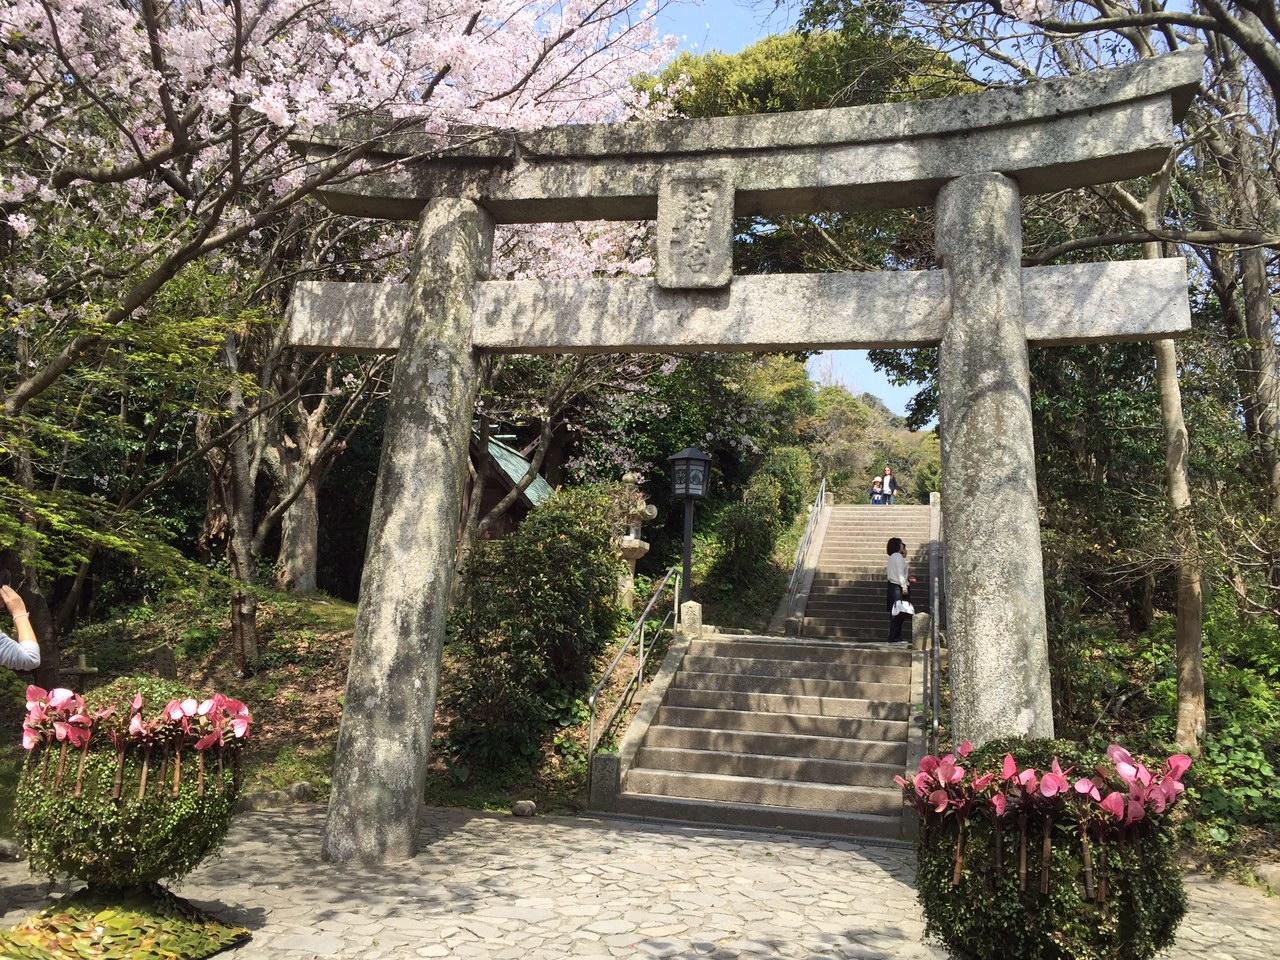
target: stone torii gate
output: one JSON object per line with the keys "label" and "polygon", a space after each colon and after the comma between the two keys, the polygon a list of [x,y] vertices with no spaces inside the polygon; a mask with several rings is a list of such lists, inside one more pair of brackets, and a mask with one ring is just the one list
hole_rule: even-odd
{"label": "stone torii gate", "polygon": [[[480,353],[493,352],[733,351],[938,346],[944,512],[954,733],[980,741],[1004,734],[1053,735],[1029,383],[1027,346],[1163,338],[1191,329],[1184,261],[1177,259],[1022,268],[1020,196],[1131,178],[1159,170],[1203,72],[1202,53],[1192,50],[1109,71],[941,100],[772,115],[480,133],[444,155],[427,135],[397,133],[382,138],[377,160],[400,162],[321,192],[333,211],[367,217],[418,220],[415,259],[408,284],[299,283],[292,303],[291,340],[299,348],[398,353],[370,529],[323,853],[332,860],[394,860],[412,857],[430,739]],[[928,205],[936,206],[938,271],[731,277],[732,217]],[[657,219],[657,269],[655,279],[486,281],[494,223]],[[351,142],[340,130],[294,144],[317,158]]]}

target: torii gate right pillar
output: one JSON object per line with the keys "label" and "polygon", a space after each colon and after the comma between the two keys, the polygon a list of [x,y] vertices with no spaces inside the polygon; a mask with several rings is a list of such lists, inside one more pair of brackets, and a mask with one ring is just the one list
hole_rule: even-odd
{"label": "torii gate right pillar", "polygon": [[940,345],[940,422],[953,732],[956,740],[969,739],[977,743],[1012,734],[1052,738],[1053,725],[1026,332],[1022,300],[1020,191],[1012,179],[994,172],[954,179],[941,190],[937,204],[937,250],[948,277],[950,312]]}

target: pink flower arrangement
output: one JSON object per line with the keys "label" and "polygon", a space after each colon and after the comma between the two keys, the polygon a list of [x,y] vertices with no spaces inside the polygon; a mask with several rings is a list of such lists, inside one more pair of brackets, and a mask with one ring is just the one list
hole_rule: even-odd
{"label": "pink flower arrangement", "polygon": [[[958,824],[953,885],[959,883],[963,866],[966,820],[979,811],[991,817],[997,838],[994,848],[997,871],[1002,859],[1001,821],[1014,816],[1019,834],[1019,870],[1022,886],[1026,890],[1028,817],[1033,814],[1041,825],[1043,849],[1041,862],[1047,864],[1051,854],[1053,821],[1066,815],[1080,824],[1086,888],[1093,891],[1090,835],[1100,842],[1123,836],[1141,822],[1165,816],[1185,790],[1182,779],[1193,761],[1183,754],[1171,755],[1156,773],[1148,769],[1121,746],[1112,744],[1107,751],[1110,768],[1100,763],[1090,775],[1071,778],[1075,768],[1063,769],[1056,756],[1046,771],[1020,765],[1012,754],[1005,755],[999,772],[979,772],[961,765],[974,749],[967,740],[944,756],[925,756],[913,777],[895,776],[906,803],[916,808],[927,831],[931,823],[952,819]],[[1041,869],[1041,893],[1048,893],[1049,870]],[[1097,885],[1099,900],[1105,896],[1104,884]]]}
{"label": "pink flower arrangement", "polygon": [[[218,767],[221,771],[223,747],[247,741],[252,725],[251,713],[242,702],[219,693],[201,703],[192,698],[170,701],[157,712],[148,715],[143,696],[139,692],[129,704],[129,721],[122,730],[118,723],[104,727],[117,755],[116,774],[111,796],[117,800],[121,795],[126,752],[131,747],[140,748],[143,756],[138,794],[140,798],[146,794],[152,749],[160,749],[162,757],[158,779],[162,783],[169,781],[169,762],[172,757],[172,795],[177,796],[181,785],[183,750],[196,750],[198,791],[204,793],[204,752],[216,746]],[[58,763],[52,786],[55,790],[61,785],[68,748],[81,750],[74,794],[80,796],[89,743],[104,720],[114,715],[114,708],[88,713],[83,697],[62,687],[51,691],[32,685],[27,689],[27,711],[23,726],[22,745],[28,752],[47,745],[59,745]],[[238,773],[238,758],[234,753],[232,759]],[[50,761],[45,753],[45,771]]]}
{"label": "pink flower arrangement", "polygon": [[[1011,754],[1006,754],[999,773],[979,773],[959,765],[974,749],[968,740],[943,757],[924,756],[913,778],[895,777],[895,782],[903,789],[906,801],[924,815],[962,815],[986,805],[997,818],[1012,810],[1072,804],[1080,814],[1107,824],[1130,825],[1145,818],[1165,814],[1186,789],[1181,780],[1193,762],[1190,757],[1180,754],[1170,756],[1161,770],[1154,774],[1121,746],[1112,744],[1106,754],[1114,769],[1106,770],[1101,764],[1091,777],[1070,778],[1074,768],[1063,769],[1056,757],[1048,770],[1020,766]],[[1112,772],[1120,784],[1113,783]]]}
{"label": "pink flower arrangement", "polygon": [[[130,718],[126,735],[111,734],[113,742],[120,750],[132,744],[144,746],[163,744],[182,747],[188,740],[197,751],[222,744],[224,739],[247,740],[252,726],[251,712],[242,702],[219,693],[201,703],[192,698],[171,701],[149,720],[144,718],[144,702],[141,694],[136,695],[130,705]],[[82,696],[64,688],[48,691],[31,684],[26,692],[26,716],[23,724],[22,745],[27,751],[48,743],[65,743],[74,748],[83,748],[88,744],[99,722],[113,715],[114,707],[89,715]]]}

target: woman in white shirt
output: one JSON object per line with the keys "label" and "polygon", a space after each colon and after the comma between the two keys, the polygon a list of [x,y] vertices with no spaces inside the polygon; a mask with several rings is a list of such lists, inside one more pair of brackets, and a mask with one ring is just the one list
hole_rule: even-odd
{"label": "woman in white shirt", "polygon": [[34,670],[40,666],[41,654],[37,639],[30,623],[30,616],[21,597],[7,583],[0,587],[0,596],[14,621],[17,641],[0,630],[0,666],[16,670]]}
{"label": "woman in white shirt", "polygon": [[898,642],[902,640],[902,628],[909,614],[901,613],[894,615],[893,610],[895,603],[909,598],[910,582],[906,561],[907,551],[906,545],[901,538],[896,537],[889,539],[886,550],[888,557],[886,565],[887,593],[887,609],[890,615],[889,642]]}

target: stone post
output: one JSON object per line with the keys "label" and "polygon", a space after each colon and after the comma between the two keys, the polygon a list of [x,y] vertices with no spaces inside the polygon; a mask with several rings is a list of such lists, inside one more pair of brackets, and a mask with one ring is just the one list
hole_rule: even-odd
{"label": "stone post", "polygon": [[392,862],[415,855],[418,815],[422,796],[453,570],[461,497],[478,376],[471,340],[473,287],[489,268],[493,224],[488,214],[469,200],[441,199],[430,201],[420,219],[412,272],[410,305],[395,369],[373,506],[323,850],[330,861]]}
{"label": "stone post", "polygon": [[680,633],[687,636],[700,637],[703,633],[702,610],[701,604],[695,601],[689,600],[681,603],[679,608],[680,612]]}
{"label": "stone post", "polygon": [[1022,247],[1019,191],[1015,182],[999,173],[964,176],[943,186],[937,202],[937,250],[948,277],[951,312],[941,340],[939,382],[947,609],[954,736],[980,743],[1005,735],[1053,736],[1053,729],[1027,351],[1020,274]]}

